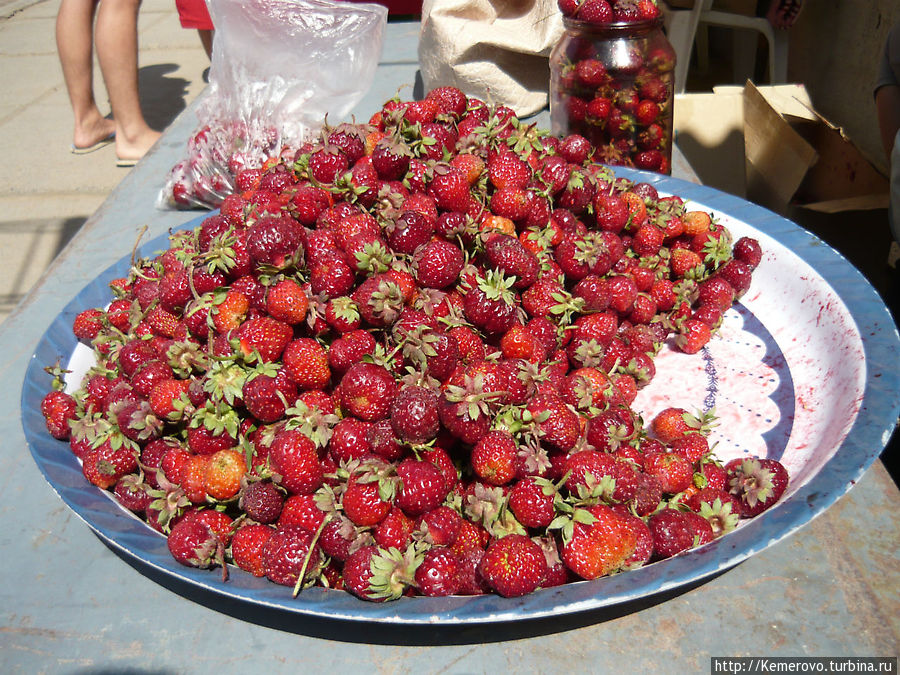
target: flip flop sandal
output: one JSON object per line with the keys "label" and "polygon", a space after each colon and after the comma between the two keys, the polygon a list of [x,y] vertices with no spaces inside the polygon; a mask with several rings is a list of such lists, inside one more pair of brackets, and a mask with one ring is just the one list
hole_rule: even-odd
{"label": "flip flop sandal", "polygon": [[72,154],[80,155],[92,153],[112,143],[115,139],[115,133],[113,132],[112,134],[90,146],[84,147],[79,147],[72,144],[70,148]]}

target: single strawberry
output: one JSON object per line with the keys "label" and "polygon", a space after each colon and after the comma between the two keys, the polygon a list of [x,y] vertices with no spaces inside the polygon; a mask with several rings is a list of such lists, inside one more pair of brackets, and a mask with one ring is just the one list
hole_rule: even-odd
{"label": "single strawberry", "polygon": [[62,440],[69,439],[71,432],[70,421],[75,421],[76,417],[77,404],[73,396],[60,390],[53,390],[43,397],[40,407],[45,420],[46,428],[53,437]]}
{"label": "single strawberry", "polygon": [[415,573],[422,561],[422,556],[413,545],[402,551],[395,549],[383,549],[373,545],[366,545],[357,550],[344,562],[343,575],[346,588],[356,596],[366,600],[378,602],[400,598],[415,582]]}
{"label": "single strawberry", "polygon": [[397,390],[397,385],[391,373],[381,366],[372,363],[360,362],[352,365],[343,376],[338,387],[338,397],[341,407],[351,414],[363,420],[373,422],[388,416]]}
{"label": "single strawberry", "polygon": [[268,524],[278,521],[284,505],[284,494],[270,481],[253,480],[249,482],[241,489],[238,504],[241,510],[245,512],[251,519],[259,523]]}
{"label": "single strawberry", "polygon": [[184,565],[203,569],[207,569],[219,565],[224,565],[224,545],[220,539],[207,524],[200,520],[188,518],[180,521],[173,526],[167,538],[167,546],[174,559]]}
{"label": "single strawberry", "polygon": [[679,493],[685,490],[692,484],[693,472],[693,465],[681,455],[668,452],[662,453],[650,453],[644,455],[644,472],[656,478],[660,482],[663,493],[674,494]]}
{"label": "single strawberry", "polygon": [[524,534],[510,534],[491,543],[485,552],[478,567],[479,572],[486,583],[496,592],[505,597],[518,597],[532,592],[537,589],[546,576],[548,568],[545,556],[541,547]]}
{"label": "single strawberry", "polygon": [[390,414],[391,423],[394,432],[401,441],[412,444],[423,444],[435,438],[439,428],[438,397],[433,391],[424,387],[416,386],[406,386],[399,390],[391,405]]}
{"label": "single strawberry", "polygon": [[78,313],[73,321],[72,328],[75,337],[81,340],[90,341],[97,337],[103,327],[103,322],[104,312],[96,308],[91,308]]}
{"label": "single strawberry", "polygon": [[664,559],[700,545],[707,543],[713,539],[712,528],[706,520],[697,513],[668,508],[660,511],[650,516],[647,523],[653,537],[654,545],[654,558],[659,559]]}
{"label": "single strawberry", "polygon": [[276,529],[263,546],[263,558],[267,578],[274,583],[293,587],[297,589],[313,582],[317,577],[323,562],[321,552],[315,541],[315,534],[299,526],[284,526]]}
{"label": "single strawberry", "polygon": [[509,508],[520,523],[526,527],[538,530],[548,527],[556,515],[554,500],[557,493],[556,487],[548,480],[533,476],[526,476],[515,482],[509,496]]}
{"label": "single strawberry", "polygon": [[265,577],[265,563],[264,552],[266,544],[276,530],[272,527],[258,523],[248,523],[239,528],[235,533],[232,539],[230,549],[231,557],[235,565],[256,577]]}
{"label": "single strawberry", "polygon": [[324,389],[331,379],[331,373],[327,353],[324,347],[313,338],[300,337],[290,341],[284,349],[283,358],[283,366],[285,374],[302,390],[315,390]]}
{"label": "single strawberry", "polygon": [[266,298],[266,309],[272,318],[290,325],[295,325],[300,323],[305,319],[309,304],[307,296],[300,285],[292,279],[287,278],[279,281],[269,288]]}
{"label": "single strawberry", "polygon": [[256,269],[267,269],[284,270],[294,267],[302,261],[304,252],[303,244],[304,234],[302,227],[294,219],[287,216],[272,217],[266,216],[258,220],[248,227],[246,241],[247,251]]}
{"label": "single strawberry", "polygon": [[561,553],[562,560],[568,569],[583,579],[594,579],[617,571],[622,568],[634,553],[637,546],[637,536],[626,518],[613,511],[609,506],[598,504],[585,509],[576,509],[574,520],[570,521],[571,531],[563,526],[563,541]]}
{"label": "single strawberry", "polygon": [[291,493],[298,494],[306,494],[314,492],[322,483],[324,478],[324,472],[314,443],[304,434],[298,430],[282,430],[277,433],[271,447],[269,456],[274,466],[275,471],[281,476],[280,484]]}
{"label": "single strawberry", "polygon": [[210,456],[206,466],[204,477],[204,489],[209,497],[216,500],[226,501],[237,495],[241,485],[241,480],[246,472],[246,463],[242,453],[232,448],[227,448],[219,451]]}
{"label": "single strawberry", "polygon": [[412,267],[418,284],[423,287],[439,289],[445,288],[456,282],[464,265],[464,255],[459,247],[445,240],[435,238],[416,249],[413,258]]}
{"label": "single strawberry", "polygon": [[728,491],[740,500],[741,508],[741,517],[746,518],[753,517],[774,505],[784,493],[789,481],[788,473],[783,464],[776,460],[765,458],[732,459],[725,466],[728,477]]}
{"label": "single strawberry", "polygon": [[517,473],[518,446],[511,434],[504,430],[492,430],[480,439],[473,449],[470,460],[473,471],[483,481],[492,485],[505,485],[511,482]]}
{"label": "single strawberry", "polygon": [[711,338],[711,328],[707,323],[699,319],[689,318],[682,322],[680,326],[679,331],[675,338],[675,343],[679,350],[687,354],[693,354],[698,352],[708,343]]}
{"label": "single strawberry", "polygon": [[440,506],[448,494],[448,487],[439,468],[431,462],[413,459],[405,459],[395,468],[400,481],[395,500],[395,504],[411,517],[419,516]]}
{"label": "single strawberry", "polygon": [[460,561],[458,556],[448,548],[432,548],[425,552],[422,562],[417,568],[414,576],[416,589],[423,595],[433,597],[439,597],[458,594],[460,586]]}

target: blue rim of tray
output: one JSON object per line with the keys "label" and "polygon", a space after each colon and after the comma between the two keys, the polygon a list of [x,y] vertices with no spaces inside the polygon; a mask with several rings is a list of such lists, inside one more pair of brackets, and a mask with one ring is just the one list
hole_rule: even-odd
{"label": "blue rim of tray", "polygon": [[[769,236],[801,258],[829,283],[848,308],[861,336],[866,362],[865,394],[857,418],[841,446],[822,469],[788,499],[728,535],[694,551],[618,575],[538,591],[525,597],[508,599],[493,595],[440,598],[405,598],[385,604],[364,602],[343,591],[310,588],[293,598],[289,589],[232,568],[228,582],[222,582],[220,571],[198,570],[180,565],[169,554],[165,539],[118,505],[109,494],[86,483],[80,465],[66,444],[48,435],[38,406],[50,383],[43,367],[69,358],[76,345],[70,322],[81,309],[105,305],[111,299],[107,281],[128,273],[130,255],[110,267],[82,289],[52,322],[37,345],[26,372],[21,399],[23,429],[36,464],[59,497],[115,551],[165,576],[223,598],[309,617],[377,623],[450,626],[520,621],[602,609],[637,601],[698,583],[732,567],[791,535],[824,511],[849,490],[878,457],[892,435],[900,410],[900,371],[897,367],[900,341],[894,321],[875,289],[845,258],[814,235],[781,216],[727,193],[671,177],[613,166],[616,176],[651,183],[661,191],[672,193],[743,222]],[[168,234],[159,236],[141,247],[140,256],[168,248]],[[185,223],[183,228],[193,228],[210,214],[205,213]]]}

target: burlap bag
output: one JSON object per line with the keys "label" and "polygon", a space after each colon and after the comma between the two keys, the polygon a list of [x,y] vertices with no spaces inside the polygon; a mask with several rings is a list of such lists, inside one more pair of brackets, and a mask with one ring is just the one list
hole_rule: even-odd
{"label": "burlap bag", "polygon": [[446,85],[456,86],[468,95],[478,97],[490,103],[508,105],[520,116],[526,116],[542,110],[548,103],[549,72],[548,56],[563,33],[562,19],[555,0],[425,0],[422,9],[422,25],[418,50],[419,64],[426,92],[436,87]]}

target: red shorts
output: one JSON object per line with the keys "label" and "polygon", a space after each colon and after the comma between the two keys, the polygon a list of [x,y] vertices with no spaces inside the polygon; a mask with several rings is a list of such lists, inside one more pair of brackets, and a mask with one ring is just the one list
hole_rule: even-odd
{"label": "red shorts", "polygon": [[205,0],[176,0],[175,4],[179,15],[180,22],[183,28],[192,29],[209,30],[213,30],[214,27],[206,5]]}

